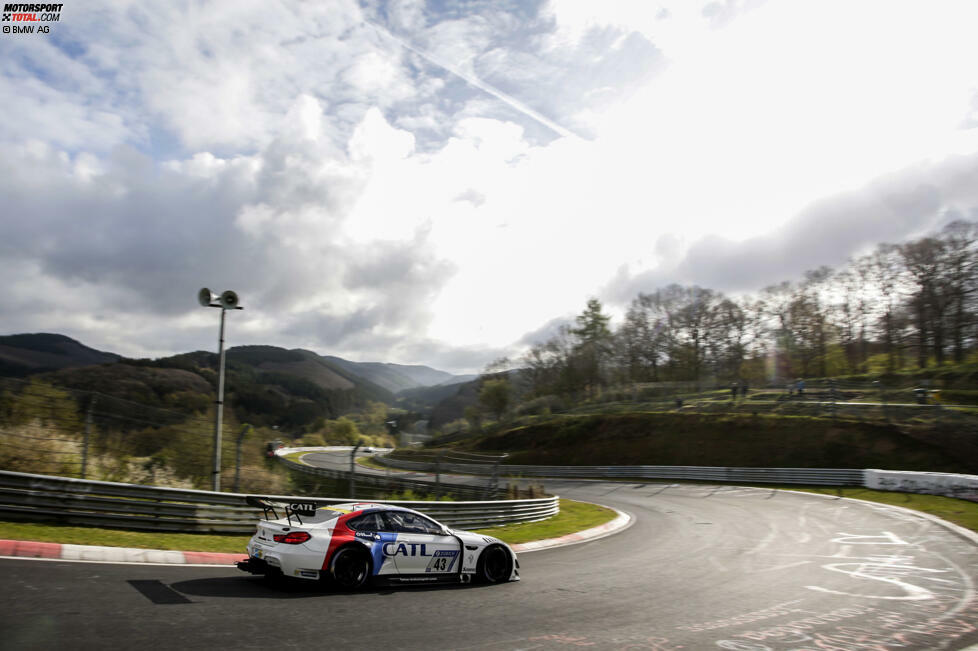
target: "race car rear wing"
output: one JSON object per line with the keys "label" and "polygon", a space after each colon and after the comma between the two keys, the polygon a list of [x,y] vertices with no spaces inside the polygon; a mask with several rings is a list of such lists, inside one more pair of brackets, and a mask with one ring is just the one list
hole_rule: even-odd
{"label": "race car rear wing", "polygon": [[269,513],[276,519],[280,519],[276,509],[282,509],[286,517],[290,524],[293,517],[295,517],[299,525],[302,525],[301,516],[312,517],[315,513],[318,506],[315,502],[293,502],[289,503],[270,500],[262,497],[250,495],[246,497],[246,503],[263,510],[265,520],[270,520]]}

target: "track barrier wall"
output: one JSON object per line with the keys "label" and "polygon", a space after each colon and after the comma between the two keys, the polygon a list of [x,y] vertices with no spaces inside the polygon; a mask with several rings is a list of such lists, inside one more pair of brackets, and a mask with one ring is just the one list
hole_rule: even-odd
{"label": "track barrier wall", "polygon": [[[11,520],[52,521],[67,525],[94,526],[163,532],[249,534],[254,532],[257,520],[262,516],[262,511],[247,505],[245,494],[179,489],[0,471],[0,518]],[[542,520],[559,513],[559,497],[538,499],[440,502],[424,501],[384,501],[420,511],[451,527],[478,528]],[[260,495],[271,500],[285,502],[314,502],[321,505],[343,504],[354,500],[348,498]]]}
{"label": "track barrier wall", "polygon": [[[758,483],[838,486],[856,486],[887,491],[921,493],[978,501],[978,476],[961,474],[860,469],[769,468],[705,467],[683,466],[555,466],[501,465],[500,475],[514,477],[666,479],[697,481],[715,481],[735,483]],[[430,472],[434,464],[417,462],[377,455],[377,462],[399,469]],[[477,464],[441,464],[441,472],[472,474],[486,473],[485,466]]]}

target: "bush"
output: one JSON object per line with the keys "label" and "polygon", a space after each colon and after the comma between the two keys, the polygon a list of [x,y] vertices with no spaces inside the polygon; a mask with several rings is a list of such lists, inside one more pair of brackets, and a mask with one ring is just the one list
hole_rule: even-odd
{"label": "bush", "polygon": [[562,399],[556,396],[543,396],[538,398],[525,402],[517,407],[516,412],[518,416],[539,415],[549,415],[553,413],[563,413],[568,409]]}
{"label": "bush", "polygon": [[299,446],[304,447],[324,447],[326,443],[322,435],[315,433],[313,434],[308,434],[299,439],[298,440]]}

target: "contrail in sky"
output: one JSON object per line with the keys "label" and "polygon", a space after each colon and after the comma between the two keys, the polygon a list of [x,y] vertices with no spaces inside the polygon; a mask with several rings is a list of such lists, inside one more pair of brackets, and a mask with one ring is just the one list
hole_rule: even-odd
{"label": "contrail in sky", "polygon": [[426,52],[395,36],[382,26],[368,20],[366,22],[385,36],[398,44],[402,47],[420,56],[431,63],[451,73],[477,88],[498,99],[550,129],[561,136],[569,138],[580,139],[580,137],[511,96],[473,76],[467,74]]}

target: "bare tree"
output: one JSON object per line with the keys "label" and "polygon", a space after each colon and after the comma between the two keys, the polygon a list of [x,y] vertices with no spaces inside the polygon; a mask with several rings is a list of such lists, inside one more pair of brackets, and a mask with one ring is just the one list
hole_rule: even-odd
{"label": "bare tree", "polygon": [[871,294],[875,296],[875,301],[870,303],[871,316],[875,314],[880,330],[883,349],[887,359],[887,373],[894,373],[902,364],[902,351],[897,316],[899,296],[898,290],[902,283],[902,258],[899,247],[891,244],[881,243],[862,263],[864,267]]}
{"label": "bare tree", "polygon": [[948,224],[941,233],[945,256],[944,273],[946,282],[945,286],[949,302],[948,325],[950,332],[954,361],[960,363],[965,360],[965,343],[969,326],[975,323],[974,314],[969,308],[978,288],[976,273],[978,269],[978,227],[977,223],[958,220]]}
{"label": "bare tree", "polygon": [[918,367],[923,368],[927,366],[929,353],[933,352],[938,365],[944,363],[946,331],[945,316],[949,303],[949,298],[943,283],[945,261],[944,256],[946,249],[944,242],[934,237],[926,237],[900,246],[900,251],[905,268],[915,287],[909,301],[915,318]]}

